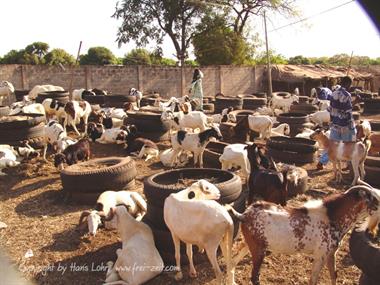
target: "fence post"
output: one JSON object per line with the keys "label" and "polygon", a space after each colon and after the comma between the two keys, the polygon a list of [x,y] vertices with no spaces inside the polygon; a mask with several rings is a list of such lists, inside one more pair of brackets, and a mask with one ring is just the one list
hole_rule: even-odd
{"label": "fence post", "polygon": [[222,70],[222,66],[219,65],[218,69],[219,81],[219,92],[217,93],[223,93],[223,81]]}

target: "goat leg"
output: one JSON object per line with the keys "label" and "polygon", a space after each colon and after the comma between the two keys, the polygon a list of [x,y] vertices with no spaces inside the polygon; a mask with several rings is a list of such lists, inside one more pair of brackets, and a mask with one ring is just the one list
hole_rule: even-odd
{"label": "goat leg", "polygon": [[309,283],[309,285],[316,285],[318,280],[319,275],[322,268],[325,263],[325,257],[321,256],[322,257],[317,257],[314,259],[311,276]]}
{"label": "goat leg", "polygon": [[195,278],[197,277],[197,273],[194,266],[193,261],[193,257],[192,244],[186,243],[186,253],[188,257],[189,263],[189,274],[191,278]]}
{"label": "goat leg", "polygon": [[175,276],[175,280],[178,281],[182,279],[183,277],[182,270],[181,272],[180,255],[180,241],[178,237],[172,233],[172,237],[175,248],[175,252],[176,266],[178,271]]}
{"label": "goat leg", "polygon": [[327,260],[327,265],[329,272],[331,280],[331,284],[334,285],[336,284],[337,275],[336,266],[336,256],[335,258],[336,252],[332,252],[332,253],[328,255]]}

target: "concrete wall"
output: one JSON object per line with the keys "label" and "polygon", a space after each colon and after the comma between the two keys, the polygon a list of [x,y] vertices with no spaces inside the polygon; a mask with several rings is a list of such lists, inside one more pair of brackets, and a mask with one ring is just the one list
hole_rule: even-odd
{"label": "concrete wall", "polygon": [[[106,89],[115,94],[126,94],[131,87],[135,87],[144,92],[156,91],[160,93],[162,97],[167,98],[173,96],[180,96],[182,88],[185,95],[187,94],[191,83],[194,68],[187,67],[182,71],[180,67],[117,66],[93,66],[65,67],[63,70],[60,66],[0,65],[0,81],[5,80],[12,82],[16,89],[30,89],[39,84],[51,84],[61,86],[65,89],[69,89],[71,80],[73,77],[73,88],[97,88]],[[222,91],[225,95],[236,95],[240,93],[248,93],[256,91],[257,81],[254,67],[211,66],[202,68],[204,74],[203,87],[205,95],[214,95]]]}
{"label": "concrete wall", "polygon": [[[89,66],[67,67],[63,69],[59,66],[5,65],[0,65],[0,81],[5,80],[12,82],[16,89],[30,89],[39,84],[52,84],[61,86],[68,91],[72,77],[73,81],[73,88],[97,88],[106,89],[115,94],[126,94],[131,87],[135,87],[144,92],[158,91],[162,97],[167,98],[173,96],[179,97],[183,89],[183,94],[187,94],[191,83],[194,68],[187,67],[182,70],[178,67],[123,66]],[[264,66],[247,67],[231,66],[209,66],[201,68],[204,74],[203,87],[205,95],[214,95],[220,92],[226,95],[235,95],[265,90],[266,88],[263,78],[265,70]],[[371,72],[374,76],[374,92],[380,88],[380,66],[355,67],[356,69]]]}

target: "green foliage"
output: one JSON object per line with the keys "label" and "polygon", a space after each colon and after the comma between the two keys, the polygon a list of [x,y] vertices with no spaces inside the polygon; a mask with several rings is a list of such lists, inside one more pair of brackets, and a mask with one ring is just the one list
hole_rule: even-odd
{"label": "green foliage", "polygon": [[[286,58],[282,55],[280,54],[275,54],[274,51],[270,50],[269,52],[270,60],[271,64],[288,64],[288,62]],[[258,65],[263,65],[267,64],[267,59],[266,52],[262,52],[255,57],[255,63]]]}
{"label": "green foliage", "polygon": [[297,65],[304,64],[309,64],[311,63],[310,59],[305,57],[301,55],[297,55],[297,56],[289,58],[289,59],[288,63],[291,64]]}
{"label": "green foliage", "polygon": [[60,49],[53,49],[45,55],[44,60],[45,58],[45,63],[49,65],[56,65],[60,64],[65,65],[71,65],[75,64],[75,58],[70,54],[65,51],[66,50]]}
{"label": "green foliage", "polygon": [[196,60],[186,60],[185,63],[186,66],[196,67],[200,65],[199,64]]}
{"label": "green foliage", "polygon": [[123,60],[123,65],[151,65],[152,63],[151,56],[149,52],[145,49],[139,48],[135,49],[134,49],[125,56]]}
{"label": "green foliage", "polygon": [[87,54],[81,56],[80,59],[80,65],[99,65],[116,64],[118,63],[117,59],[113,53],[107,48],[103,47],[93,47],[88,50]]}
{"label": "green foliage", "polygon": [[208,15],[203,18],[201,23],[198,27],[199,33],[196,34],[193,40],[194,53],[198,62],[202,65],[223,64],[223,65],[236,64],[245,64],[249,59],[251,54],[251,50],[248,44],[242,36],[236,33],[230,28],[229,28],[225,17],[220,15]]}
{"label": "green foliage", "polygon": [[5,64],[26,64],[25,51],[24,49],[18,51],[13,49],[3,56],[2,62],[0,63]]}
{"label": "green foliage", "polygon": [[[175,60],[167,58],[163,58],[156,64],[166,66],[176,66],[177,62]],[[187,62],[193,62],[189,60],[187,60],[186,59],[185,64],[187,64]]]}
{"label": "green foliage", "polygon": [[36,55],[40,61],[46,55],[49,49],[49,45],[47,43],[41,42],[35,42],[31,44],[27,46],[26,45],[25,51],[27,54],[32,55]]}
{"label": "green foliage", "polygon": [[178,59],[185,59],[192,38],[195,31],[196,22],[208,8],[199,1],[157,0],[121,0],[117,5],[113,17],[122,21],[121,25],[118,30],[117,39],[119,46],[132,40],[136,42],[139,47],[144,46],[148,43],[154,42],[161,44],[165,35],[168,35],[172,41],[176,51]]}

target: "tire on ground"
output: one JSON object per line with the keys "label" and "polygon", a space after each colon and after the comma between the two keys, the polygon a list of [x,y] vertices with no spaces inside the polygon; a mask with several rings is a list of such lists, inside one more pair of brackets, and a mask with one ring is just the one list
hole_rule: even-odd
{"label": "tire on ground", "polygon": [[380,263],[380,247],[371,242],[365,230],[357,228],[352,231],[352,233],[349,242],[350,254],[352,259],[357,267],[362,270],[364,274],[372,280],[377,282],[377,284],[380,284],[380,277],[379,273]]}
{"label": "tire on ground", "polygon": [[44,92],[38,93],[36,100],[36,103],[42,103],[45,99],[49,98],[54,99],[61,103],[65,104],[66,103],[70,100],[69,93],[68,91],[48,91]]}
{"label": "tire on ground", "polygon": [[314,162],[316,158],[316,153],[300,153],[289,151],[279,150],[268,147],[268,152],[266,153],[276,161],[278,161],[291,164],[301,165]]}
{"label": "tire on ground", "polygon": [[39,124],[42,122],[46,122],[46,117],[40,114],[24,114],[26,115],[8,116],[2,117],[0,120],[0,133],[4,130],[14,130],[22,128],[30,128]]}
{"label": "tire on ground", "polygon": [[197,180],[202,179],[210,180],[210,178],[215,178],[217,182],[213,181],[211,182],[220,190],[221,196],[220,203],[228,203],[237,199],[241,192],[242,186],[240,177],[230,172],[218,169],[204,168],[184,168],[180,169],[170,170],[155,174],[145,178],[144,183],[144,193],[148,203],[153,204],[157,206],[162,207],[166,198],[172,193],[176,193],[186,188],[185,186],[176,184],[179,179],[193,179]]}
{"label": "tire on ground", "polygon": [[[120,190],[132,187],[137,173],[134,160],[130,157],[108,157],[104,158],[94,159],[84,162],[72,165],[62,170],[60,174],[63,188],[63,191],[70,193],[97,193],[99,194],[107,190]],[[90,170],[84,169],[94,165],[106,166],[99,168],[94,167]]]}
{"label": "tire on ground", "polygon": [[206,146],[203,156],[203,158],[204,166],[208,168],[215,168],[219,169],[221,168],[221,164],[219,160],[220,157],[223,153],[225,147],[229,145],[228,143],[220,142],[209,142]]}
{"label": "tire on ground", "polygon": [[10,111],[10,108],[7,106],[0,106],[0,118],[1,116],[5,116],[9,115]]}
{"label": "tire on ground", "polygon": [[231,97],[227,97],[218,96],[215,100],[215,113],[221,113],[223,109],[230,107],[233,107],[235,111],[236,110],[244,108],[243,107],[243,102],[242,98]]}
{"label": "tire on ground", "polygon": [[273,137],[269,138],[267,142],[267,146],[277,150],[291,151],[299,153],[313,153],[317,151],[318,147],[315,141],[309,139],[301,138],[290,138],[279,136],[275,137]]}

